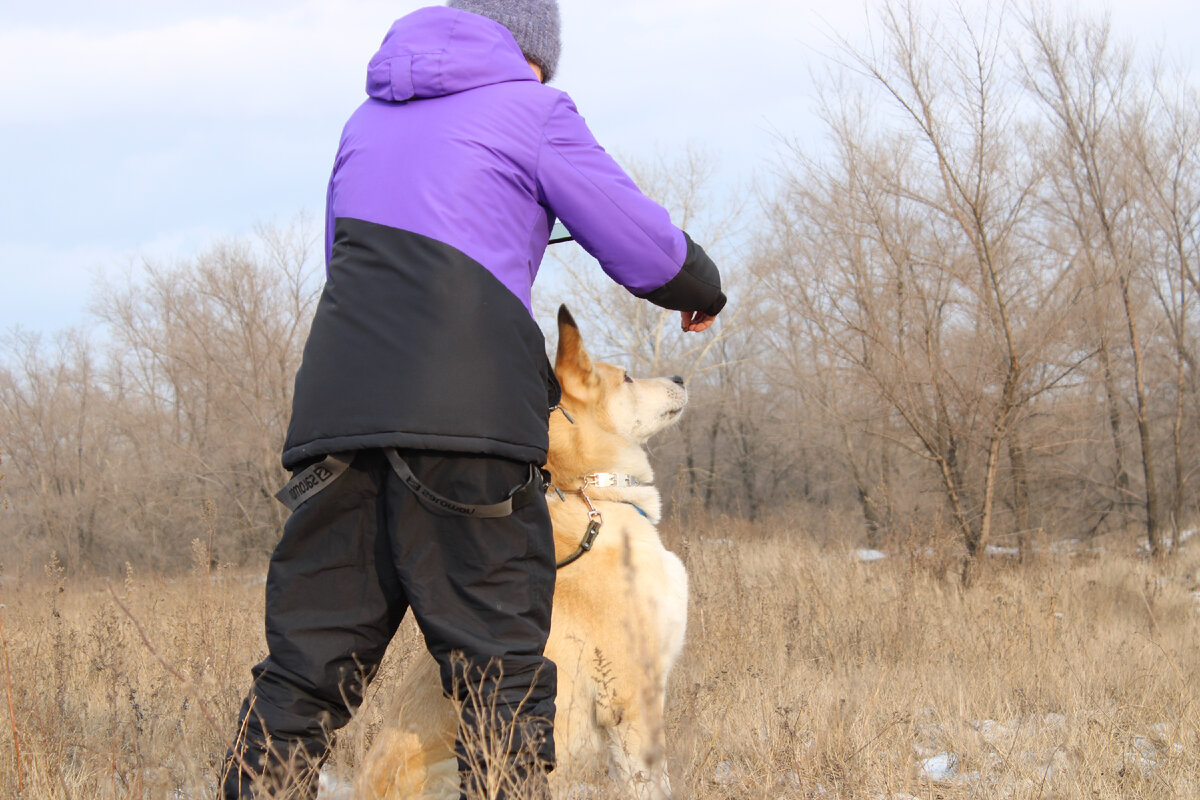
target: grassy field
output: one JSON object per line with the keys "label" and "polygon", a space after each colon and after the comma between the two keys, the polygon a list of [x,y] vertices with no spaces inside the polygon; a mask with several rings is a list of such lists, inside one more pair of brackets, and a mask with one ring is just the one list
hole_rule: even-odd
{"label": "grassy field", "polygon": [[[1200,798],[1200,544],[1196,540],[1161,567],[1138,557],[1133,539],[1104,541],[1104,551],[1071,556],[1046,552],[1032,566],[1018,567],[996,558],[974,588],[962,590],[955,548],[894,547],[886,560],[862,564],[846,545],[805,533],[783,520],[760,527],[716,519],[665,535],[690,568],[693,593],[688,644],[668,697],[672,779],[681,798],[1084,798]],[[216,770],[252,665],[262,654],[262,572],[213,568],[198,544],[195,570],[175,579],[131,573],[110,583],[66,579],[53,563],[40,575],[2,578],[6,704],[0,714],[0,799],[212,798]],[[328,771],[335,780],[348,781],[379,723],[379,709],[401,666],[421,645],[407,622],[362,713],[345,731]]]}

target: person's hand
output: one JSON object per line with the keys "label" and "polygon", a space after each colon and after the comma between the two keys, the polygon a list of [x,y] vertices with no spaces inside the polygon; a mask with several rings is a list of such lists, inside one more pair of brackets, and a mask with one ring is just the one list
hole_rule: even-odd
{"label": "person's hand", "polygon": [[715,315],[709,315],[699,311],[693,312],[683,311],[681,314],[681,327],[684,332],[701,332],[709,328],[716,319]]}

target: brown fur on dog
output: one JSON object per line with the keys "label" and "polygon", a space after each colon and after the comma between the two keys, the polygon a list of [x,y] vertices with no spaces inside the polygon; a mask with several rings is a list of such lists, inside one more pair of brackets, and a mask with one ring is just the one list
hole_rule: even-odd
{"label": "brown fur on dog", "polygon": [[[590,359],[577,326],[565,306],[559,310],[556,372],[563,389],[562,412],[551,414],[548,468],[556,485],[565,492],[579,491],[589,473],[622,473],[636,477],[642,486],[585,489],[586,495],[604,520],[593,549],[557,573],[551,632],[545,653],[558,666],[558,693],[555,738],[558,766],[551,778],[557,789],[605,770],[625,784],[631,796],[660,799],[671,796],[666,770],[663,706],[667,675],[682,646],[687,609],[687,578],[681,561],[662,546],[655,527],[661,513],[661,502],[643,446],[648,437],[677,420],[687,400],[680,380],[665,378],[633,380],[621,368]],[[458,777],[454,751],[457,716],[452,703],[442,695],[436,663],[423,655],[403,678],[388,723],[371,746],[359,780],[359,795],[372,800],[458,797]],[[552,491],[548,496],[558,560],[576,553],[588,525],[590,512],[582,496],[568,492],[562,500]]]}

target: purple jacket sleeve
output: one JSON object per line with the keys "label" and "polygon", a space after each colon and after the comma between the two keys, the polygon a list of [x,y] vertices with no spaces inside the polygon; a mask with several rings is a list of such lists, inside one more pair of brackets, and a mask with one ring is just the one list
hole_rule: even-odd
{"label": "purple jacket sleeve", "polygon": [[563,93],[547,121],[539,154],[537,177],[542,201],[564,224],[574,237],[601,265],[607,274],[634,294],[666,308],[717,314],[725,303],[717,268],[700,247],[672,223],[666,210],[644,195],[595,139],[569,97]]}

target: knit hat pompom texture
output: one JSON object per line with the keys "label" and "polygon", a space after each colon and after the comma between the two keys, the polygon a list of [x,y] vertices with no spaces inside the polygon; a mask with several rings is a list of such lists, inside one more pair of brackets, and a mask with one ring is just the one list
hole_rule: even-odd
{"label": "knit hat pompom texture", "polygon": [[556,71],[561,49],[560,30],[560,18],[557,0],[448,0],[447,6],[487,17],[503,25],[511,32],[525,57],[542,69],[544,82],[549,82]]}

